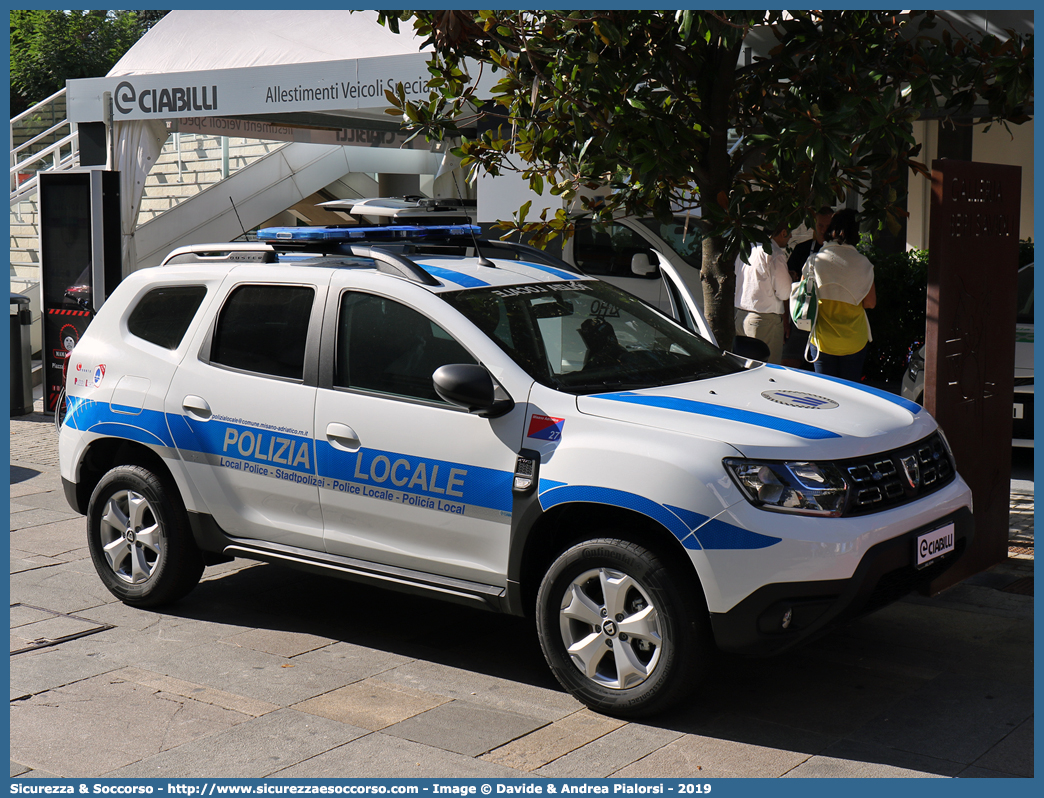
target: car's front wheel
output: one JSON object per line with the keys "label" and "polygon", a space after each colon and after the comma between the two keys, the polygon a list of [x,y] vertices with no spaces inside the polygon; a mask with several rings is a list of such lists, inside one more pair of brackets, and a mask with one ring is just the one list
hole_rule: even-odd
{"label": "car's front wheel", "polygon": [[176,491],[171,489],[157,476],[143,467],[126,465],[114,468],[105,474],[94,490],[88,508],[88,543],[95,569],[110,592],[127,604],[144,607],[173,602],[186,594],[198,583],[204,568],[203,560],[192,538],[185,509]]}
{"label": "car's front wheel", "polygon": [[693,578],[667,564],[645,547],[622,539],[605,538],[586,541],[564,551],[549,568],[539,588],[537,600],[537,627],[542,649],[555,676],[566,689],[591,708],[604,713],[624,717],[636,717],[656,713],[689,697],[705,669],[712,646],[708,621]]}

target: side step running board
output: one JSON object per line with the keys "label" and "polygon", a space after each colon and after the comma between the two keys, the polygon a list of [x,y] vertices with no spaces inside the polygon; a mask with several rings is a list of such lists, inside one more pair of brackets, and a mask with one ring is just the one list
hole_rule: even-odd
{"label": "side step running board", "polygon": [[383,565],[341,556],[321,553],[275,544],[260,545],[240,539],[229,539],[223,550],[223,554],[279,564],[418,595],[436,594],[443,599],[496,611],[503,611],[504,588],[416,571],[409,569]]}

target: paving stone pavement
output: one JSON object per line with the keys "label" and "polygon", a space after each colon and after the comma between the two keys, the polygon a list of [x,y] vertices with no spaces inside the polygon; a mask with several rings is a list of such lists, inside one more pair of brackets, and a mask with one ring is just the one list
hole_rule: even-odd
{"label": "paving stone pavement", "polygon": [[621,721],[593,713],[559,689],[544,662],[529,622],[241,560],[207,570],[200,586],[184,600],[159,612],[122,606],[100,585],[85,547],[84,520],[66,506],[58,474],[57,436],[49,417],[39,413],[11,420],[11,612],[10,743],[12,777],[637,777],[1033,777],[1033,482],[1011,492],[1011,559],[933,598],[911,596],[801,649],[772,659],[720,658],[694,705],[642,723]]}

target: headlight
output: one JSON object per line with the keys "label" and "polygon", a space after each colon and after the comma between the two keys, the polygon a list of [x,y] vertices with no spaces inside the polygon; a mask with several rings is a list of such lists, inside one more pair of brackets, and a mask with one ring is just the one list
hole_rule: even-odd
{"label": "headlight", "polygon": [[767,510],[821,516],[840,516],[845,508],[848,496],[848,485],[838,469],[829,463],[764,461],[731,458],[723,460],[727,470],[750,503]]}

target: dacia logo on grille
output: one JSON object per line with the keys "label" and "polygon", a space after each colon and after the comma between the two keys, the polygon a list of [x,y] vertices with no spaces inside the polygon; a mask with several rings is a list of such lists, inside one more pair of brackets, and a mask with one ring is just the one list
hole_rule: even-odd
{"label": "dacia logo on grille", "polygon": [[919,463],[916,455],[902,456],[900,460],[908,483],[911,489],[915,489],[919,486],[921,477]]}

